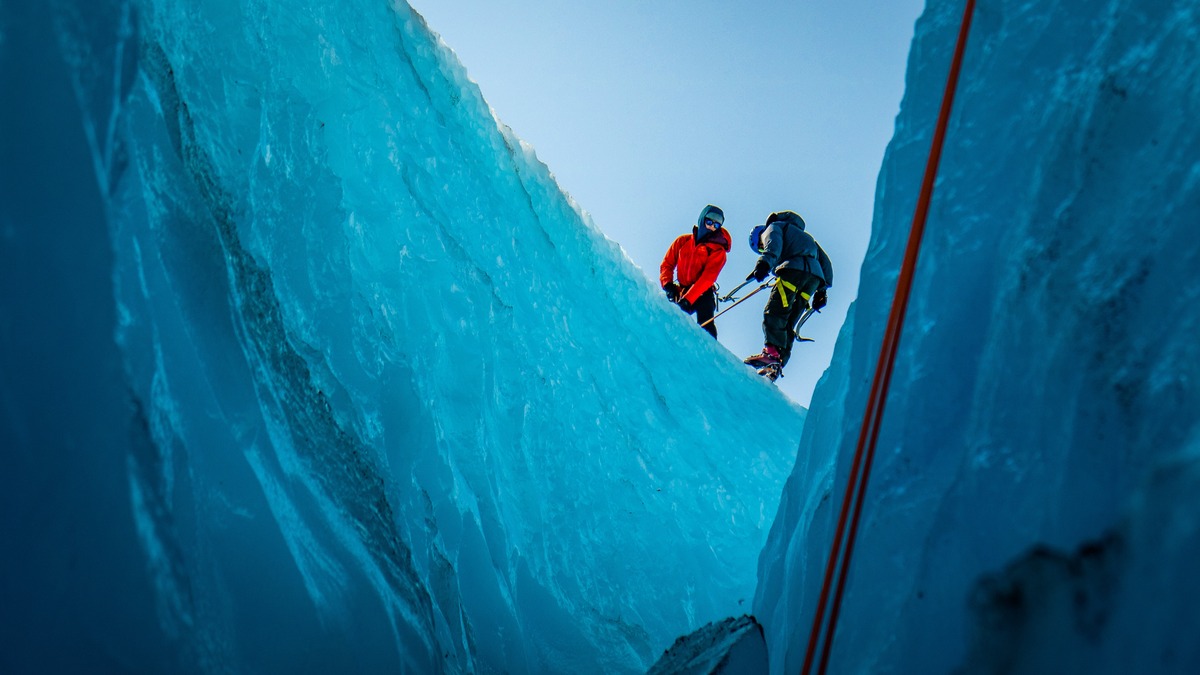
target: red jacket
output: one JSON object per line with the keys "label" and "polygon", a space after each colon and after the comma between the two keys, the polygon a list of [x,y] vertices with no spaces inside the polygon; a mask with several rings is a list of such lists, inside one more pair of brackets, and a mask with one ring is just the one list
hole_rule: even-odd
{"label": "red jacket", "polygon": [[727,252],[731,249],[731,243],[725,228],[717,230],[699,243],[694,239],[697,228],[693,227],[693,234],[686,234],[676,238],[669,248],[660,266],[660,282],[663,287],[672,282],[676,273],[682,292],[682,297],[692,304],[714,285],[726,261]]}

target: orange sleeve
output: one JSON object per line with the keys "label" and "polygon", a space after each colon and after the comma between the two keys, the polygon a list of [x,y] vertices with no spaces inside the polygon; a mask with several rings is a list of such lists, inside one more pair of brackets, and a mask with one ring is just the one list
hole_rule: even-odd
{"label": "orange sleeve", "polygon": [[660,286],[665,288],[666,285],[674,281],[674,276],[678,258],[678,254],[683,238],[690,235],[684,235],[684,237],[679,237],[674,240],[668,249],[660,266]]}
{"label": "orange sleeve", "polygon": [[715,284],[727,258],[726,250],[719,248],[708,256],[703,270],[697,282],[690,287],[684,297],[689,302],[694,303],[699,297],[710,289]]}

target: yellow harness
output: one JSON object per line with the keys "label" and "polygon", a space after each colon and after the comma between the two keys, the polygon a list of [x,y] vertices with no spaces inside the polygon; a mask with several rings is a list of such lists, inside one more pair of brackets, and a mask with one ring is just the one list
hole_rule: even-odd
{"label": "yellow harness", "polygon": [[[786,309],[789,305],[787,291],[790,291],[794,294],[797,290],[796,286],[780,278],[777,278],[777,282],[785,289],[781,294],[782,306]],[[809,293],[801,292],[800,295],[805,301],[807,303],[811,297]]]}

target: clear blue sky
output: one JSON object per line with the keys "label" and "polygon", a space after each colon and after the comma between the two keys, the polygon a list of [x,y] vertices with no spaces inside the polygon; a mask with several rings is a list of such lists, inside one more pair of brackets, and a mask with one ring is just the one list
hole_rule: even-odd
{"label": "clear blue sky", "polygon": [[[905,67],[915,22],[924,0],[802,0],[743,3],[703,0],[606,0],[599,2],[536,0],[409,0],[456,53],[500,119],[533,147],[564,189],[655,283],[663,254],[674,237],[690,230],[704,204],[723,207],[735,246],[719,282],[724,291],[732,289],[750,272],[756,259],[747,246],[748,231],[774,210],[796,210],[833,260],[836,276],[828,307],[810,320],[804,332],[817,342],[797,345],[779,388],[806,407],[816,382],[829,364],[836,336],[857,290],[859,269],[869,239],[876,179],[903,92]],[[742,357],[762,347],[761,318],[766,290],[718,319],[721,344]]]}

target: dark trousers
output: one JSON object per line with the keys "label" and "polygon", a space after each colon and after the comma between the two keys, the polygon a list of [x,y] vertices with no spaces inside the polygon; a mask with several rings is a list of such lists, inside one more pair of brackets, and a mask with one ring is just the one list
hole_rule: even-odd
{"label": "dark trousers", "polygon": [[776,281],[764,310],[763,328],[764,342],[775,347],[780,353],[782,364],[787,365],[795,338],[792,328],[809,305],[807,298],[811,297],[821,285],[820,278],[805,271],[785,268],[778,271]]}
{"label": "dark trousers", "polygon": [[[692,306],[695,312],[698,324],[702,324],[710,319],[712,319],[716,311],[717,303],[715,290],[711,288],[700,296]],[[717,329],[714,321],[703,327],[713,338],[717,338]]]}

